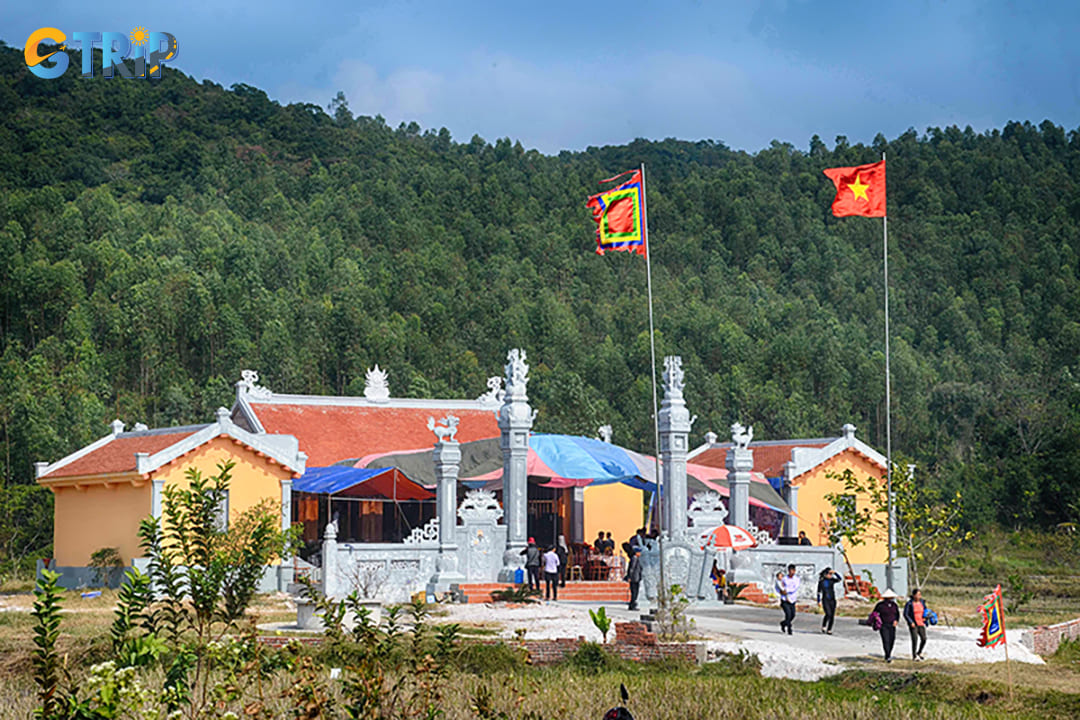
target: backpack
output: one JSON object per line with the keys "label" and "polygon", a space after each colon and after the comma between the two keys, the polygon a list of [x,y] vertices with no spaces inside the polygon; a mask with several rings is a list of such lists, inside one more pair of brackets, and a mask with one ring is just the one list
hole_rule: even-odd
{"label": "backpack", "polygon": [[938,617],[935,611],[931,610],[928,607],[924,612],[924,618],[927,624],[932,626],[938,624]]}

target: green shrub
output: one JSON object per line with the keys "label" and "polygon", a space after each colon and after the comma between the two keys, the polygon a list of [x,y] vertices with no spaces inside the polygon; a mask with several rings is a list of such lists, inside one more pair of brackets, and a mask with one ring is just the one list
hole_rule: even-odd
{"label": "green shrub", "polygon": [[733,600],[737,600],[745,589],[749,587],[749,583],[729,583],[727,586],[728,597]]}
{"label": "green shrub", "polygon": [[526,666],[526,654],[524,650],[500,642],[495,644],[467,643],[460,646],[453,654],[451,658],[452,663],[461,671],[482,676],[502,672],[516,672],[524,670]]}
{"label": "green shrub", "polygon": [[593,623],[602,634],[604,645],[606,641],[607,636],[610,631],[612,623],[612,619],[607,616],[606,612],[606,608],[602,606],[597,612],[590,608],[589,613]]}
{"label": "green shrub", "polygon": [[1080,639],[1073,640],[1063,640],[1054,654],[1048,659],[1052,664],[1065,666],[1080,670]]}
{"label": "green shrub", "polygon": [[97,586],[111,587],[114,576],[125,566],[117,548],[113,547],[102,547],[91,554],[88,566],[93,569]]}
{"label": "green shrub", "polygon": [[610,653],[601,644],[586,642],[574,653],[568,657],[566,662],[570,667],[587,674],[594,674],[607,671],[617,670],[623,665],[623,661]]}
{"label": "green shrub", "polygon": [[514,587],[497,590],[491,592],[491,597],[493,601],[500,602],[531,603],[539,601],[540,591],[527,585],[519,585]]}

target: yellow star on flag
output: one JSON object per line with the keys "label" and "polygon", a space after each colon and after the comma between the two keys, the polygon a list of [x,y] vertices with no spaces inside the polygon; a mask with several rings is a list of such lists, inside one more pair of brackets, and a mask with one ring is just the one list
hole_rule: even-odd
{"label": "yellow star on flag", "polygon": [[852,191],[855,199],[857,200],[861,198],[869,202],[867,194],[867,189],[869,186],[861,182],[861,174],[857,174],[855,182],[848,184],[848,188]]}

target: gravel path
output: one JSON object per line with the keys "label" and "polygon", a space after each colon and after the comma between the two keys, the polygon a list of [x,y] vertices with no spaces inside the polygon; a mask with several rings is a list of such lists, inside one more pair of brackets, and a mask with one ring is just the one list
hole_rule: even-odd
{"label": "gravel path", "polygon": [[[799,613],[795,622],[795,633],[789,636],[778,632],[779,610],[741,605],[723,606],[713,602],[691,607],[690,615],[695,621],[695,633],[704,638],[709,653],[749,651],[762,661],[764,676],[812,681],[841,672],[847,668],[882,664],[883,656],[879,635],[851,618],[837,618],[833,636],[820,633],[820,615]],[[580,637],[599,643],[601,636],[592,623],[588,613],[590,605],[579,603],[560,603],[513,607],[485,604],[447,606],[447,621],[483,625],[499,629],[499,636],[510,638],[516,629],[524,628],[529,639]],[[1004,647],[985,649],[977,646],[978,628],[946,628],[938,626],[930,629],[925,654],[928,661],[955,663],[1000,662],[1005,660]],[[894,652],[894,667],[919,667],[910,658],[910,639],[906,627],[899,627]],[[1019,640],[1024,629],[1012,629],[1009,651],[1012,661],[1042,664],[1042,659],[1030,652]],[[621,621],[638,619],[639,614],[608,605],[607,614]]]}

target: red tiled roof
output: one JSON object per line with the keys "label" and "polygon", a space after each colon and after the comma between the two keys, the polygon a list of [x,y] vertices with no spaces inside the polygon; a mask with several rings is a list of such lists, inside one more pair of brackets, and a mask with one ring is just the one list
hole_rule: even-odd
{"label": "red tiled roof", "polygon": [[[363,457],[375,453],[415,449],[434,444],[436,438],[427,427],[428,417],[443,418],[449,411],[443,409],[275,403],[251,403],[251,408],[267,432],[294,435],[299,441],[300,449],[308,455],[307,467],[327,466],[346,459]],[[499,430],[493,410],[454,409],[449,412],[460,419],[456,440],[464,442],[499,436]]]}
{"label": "red tiled roof", "polygon": [[119,437],[64,466],[45,475],[40,479],[117,473],[134,471],[136,467],[135,453],[142,452],[153,454],[170,447],[197,432],[200,427],[176,433],[124,436]]}
{"label": "red tiled roof", "polygon": [[[823,448],[833,440],[818,440],[813,441],[755,445],[751,443],[750,448],[753,452],[754,463],[753,471],[763,473],[767,478],[782,477],[784,464],[792,459],[791,454],[794,448]],[[725,467],[728,446],[713,446],[692,458],[690,462],[713,467]]]}

